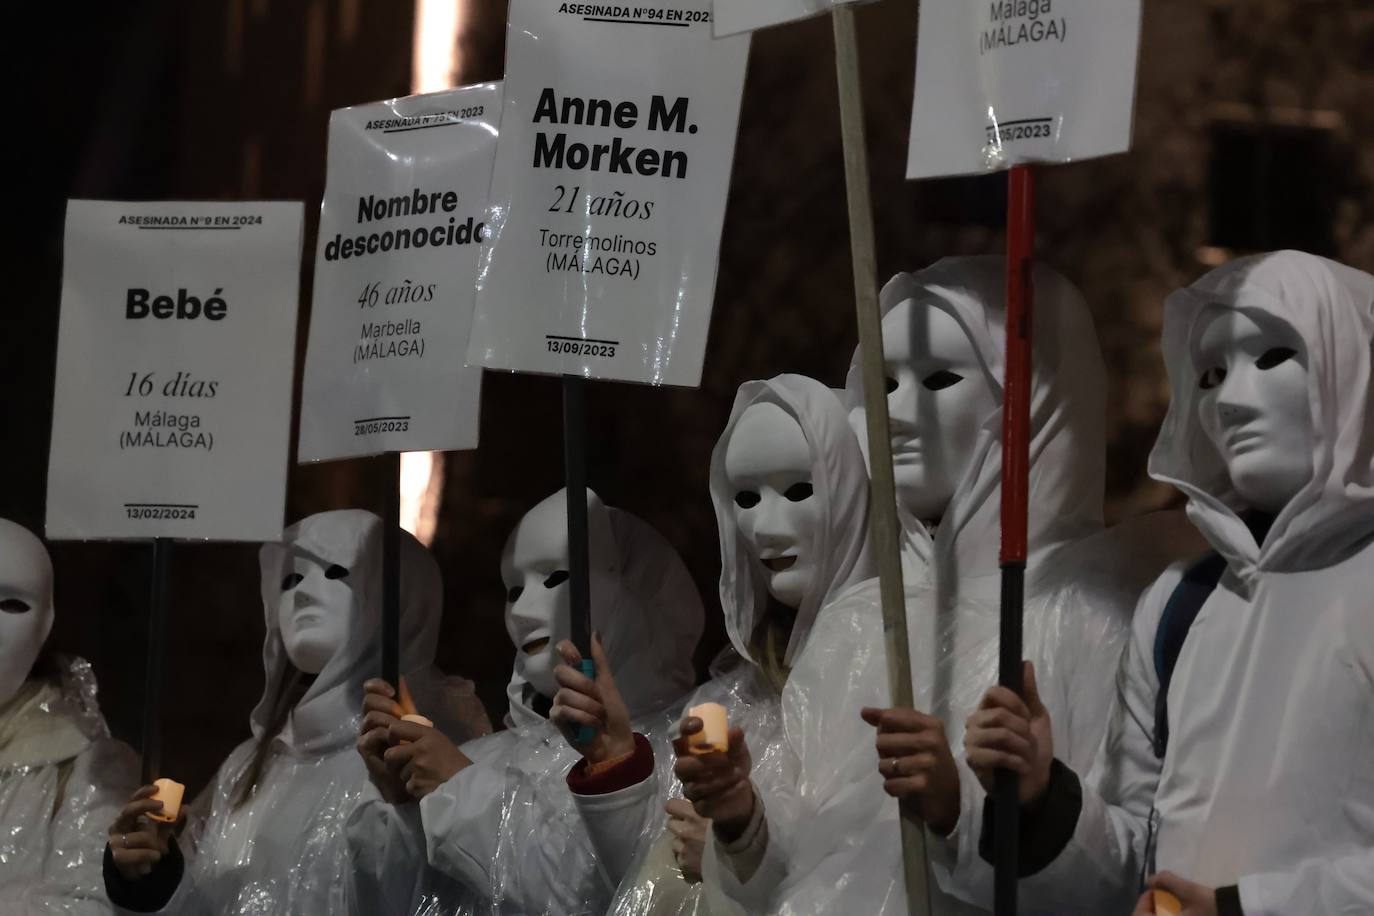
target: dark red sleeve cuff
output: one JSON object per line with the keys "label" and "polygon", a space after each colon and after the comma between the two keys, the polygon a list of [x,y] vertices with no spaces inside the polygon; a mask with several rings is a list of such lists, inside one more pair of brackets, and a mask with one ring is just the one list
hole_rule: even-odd
{"label": "dark red sleeve cuff", "polygon": [[608,794],[631,787],[649,778],[654,772],[654,756],[651,744],[642,734],[634,733],[634,752],[630,757],[610,768],[594,775],[587,775],[587,761],[585,757],[579,760],[571,769],[566,778],[570,791],[580,795],[597,795]]}

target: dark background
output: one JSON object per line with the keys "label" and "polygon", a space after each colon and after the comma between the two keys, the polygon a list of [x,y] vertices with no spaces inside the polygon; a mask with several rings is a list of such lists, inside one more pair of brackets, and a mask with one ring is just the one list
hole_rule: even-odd
{"label": "dark background", "polygon": [[[414,10],[410,3],[351,0],[124,0],[120,3],[31,5],[7,27],[6,58],[16,66],[5,143],[10,154],[0,357],[4,472],[0,514],[41,532],[61,274],[63,216],[66,198],[303,199],[308,216],[297,366],[302,364],[329,110],[409,93]],[[1145,14],[1134,149],[1129,155],[1041,171],[1038,251],[1081,285],[1093,307],[1111,375],[1108,505],[1113,518],[1169,504],[1173,494],[1147,481],[1143,465],[1167,400],[1157,343],[1162,297],[1230,253],[1297,246],[1368,269],[1374,265],[1374,4],[1354,0],[1148,0]],[[710,619],[699,662],[724,642],[716,598],[717,546],[705,475],[708,457],[739,382],[794,370],[840,385],[855,341],[830,27],[823,19],[758,34],[754,39],[725,228],[713,325],[701,390],[662,390],[607,384],[591,388],[590,481],[606,501],[645,517],[681,549],[707,601]],[[487,373],[480,452],[447,455],[445,495],[434,546],[448,587],[440,660],[447,669],[475,679],[494,721],[501,717],[512,651],[504,631],[497,561],[504,537],[521,513],[561,484],[560,401],[556,380]],[[178,545],[165,708],[165,768],[197,790],[247,730],[247,716],[261,689],[262,614],[252,545]],[[998,177],[912,183],[903,180],[915,45],[915,0],[883,0],[859,11],[881,275],[920,267],[945,254],[1000,253],[1004,181]],[[150,548],[140,545],[52,544],[58,579],[54,647],[93,659],[113,730],[136,743],[141,705]],[[286,520],[334,507],[380,507],[380,463],[362,460],[292,468]],[[500,0],[468,0],[459,51],[462,83],[501,78],[505,6]]]}

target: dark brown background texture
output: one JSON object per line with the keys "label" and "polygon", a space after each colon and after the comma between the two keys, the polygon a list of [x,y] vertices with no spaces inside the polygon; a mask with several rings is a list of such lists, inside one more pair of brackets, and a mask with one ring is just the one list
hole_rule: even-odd
{"label": "dark brown background texture", "polygon": [[[126,0],[120,3],[31,5],[27,25],[8,27],[6,57],[18,64],[4,144],[18,157],[9,170],[0,366],[4,445],[0,514],[41,531],[60,287],[63,213],[66,198],[303,199],[308,217],[298,351],[303,356],[329,110],[408,93],[414,8],[402,0]],[[1162,297],[1204,271],[1208,251],[1299,247],[1374,267],[1374,4],[1356,0],[1147,0],[1133,152],[1124,156],[1041,171],[1038,241],[1040,254],[1080,284],[1092,305],[1111,375],[1109,511],[1113,518],[1168,504],[1173,494],[1148,482],[1143,464],[1167,400],[1157,343]],[[606,500],[649,519],[682,551],[711,610],[700,662],[724,642],[715,590],[719,558],[706,480],[707,458],[740,381],[795,370],[840,385],[855,339],[830,25],[823,19],[758,34],[752,50],[723,241],[713,327],[700,391],[595,384],[591,397],[590,481]],[[504,631],[497,560],[505,535],[524,510],[561,484],[560,386],[553,379],[487,374],[480,451],[447,455],[447,485],[435,545],[448,589],[439,661],[476,681],[494,720],[500,720],[512,651]],[[165,713],[165,769],[198,790],[229,749],[247,735],[247,716],[261,689],[262,614],[253,545],[185,545],[175,550]],[[884,0],[858,10],[881,275],[922,266],[942,255],[1000,252],[1004,194],[1000,177],[914,183],[903,180],[915,41],[916,0]],[[113,730],[137,744],[141,706],[150,549],[144,545],[60,543],[52,546],[58,577],[55,646],[93,659]],[[286,520],[334,507],[379,507],[380,465],[361,459],[292,469]],[[505,2],[472,0],[459,44],[463,83],[502,77]]]}

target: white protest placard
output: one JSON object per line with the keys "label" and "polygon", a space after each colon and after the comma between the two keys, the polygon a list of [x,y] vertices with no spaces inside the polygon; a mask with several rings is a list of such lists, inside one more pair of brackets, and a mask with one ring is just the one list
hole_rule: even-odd
{"label": "white protest placard", "polygon": [[1125,152],[1130,145],[1141,13],[1140,0],[924,0],[920,5],[916,77],[907,171],[908,179],[985,172],[1030,162],[1065,162]]}
{"label": "white protest placard", "polygon": [[713,39],[709,0],[681,0],[626,6],[535,0],[514,0],[510,6],[504,112],[490,199],[491,243],[484,248],[468,363],[493,368],[687,386],[699,385],[714,293],[720,241],[748,50],[748,36]]}
{"label": "white protest placard", "polygon": [[811,17],[832,11],[836,6],[853,4],[856,0],[714,0],[714,31],[717,36],[725,36],[759,29]]}
{"label": "white protest placard", "polygon": [[54,409],[47,495],[47,536],[54,539],[170,538],[255,541],[279,539],[282,530],[288,459],[303,209],[299,202],[124,202],[75,200],[68,202]]}
{"label": "white protest placard", "polygon": [[302,403],[298,459],[303,462],[397,451],[471,449],[478,444],[481,368],[465,368],[479,251],[485,235],[487,199],[501,111],[501,83],[489,83],[337,110],[331,115],[327,183],[322,205]]}

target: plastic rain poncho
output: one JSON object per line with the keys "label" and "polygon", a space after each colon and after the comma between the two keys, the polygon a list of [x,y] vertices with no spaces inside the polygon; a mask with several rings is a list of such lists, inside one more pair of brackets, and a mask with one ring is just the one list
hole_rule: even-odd
{"label": "plastic rain poncho", "polygon": [[20,916],[111,913],[100,871],[106,830],[137,785],[137,758],[128,746],[111,738],[96,701],[96,683],[88,663],[80,659],[58,658],[56,679],[30,679],[0,715],[0,902],[0,910]]}
{"label": "plastic rain poncho", "polygon": [[[263,652],[266,687],[251,717],[253,738],[234,749],[192,807],[180,843],[186,863],[184,877],[163,911],[181,914],[318,914],[352,912],[345,888],[349,865],[343,827],[368,778],[355,748],[364,681],[378,672],[382,597],[382,524],[375,515],[357,509],[316,514],[285,530],[282,544],[266,544],[260,551],[261,583],[267,628]],[[349,605],[324,607],[324,613],[346,615],[346,636],[292,710],[278,734],[270,735],[274,706],[291,670],[277,619],[286,575],[307,569],[295,562],[297,555],[313,558],[297,591],[310,595],[330,564],[347,569]],[[402,670],[419,697],[439,694],[430,680],[443,591],[436,563],[419,542],[402,533]],[[235,805],[239,777],[250,767],[259,742],[267,740],[272,748],[247,801]],[[460,712],[430,711],[435,721],[460,717]]]}
{"label": "plastic rain poncho", "polygon": [[[1035,879],[1076,912],[1127,912],[1140,891],[1141,875],[1167,869],[1210,887],[1237,885],[1246,916],[1305,913],[1344,916],[1374,912],[1374,640],[1374,545],[1374,392],[1371,388],[1371,342],[1374,338],[1374,277],[1324,259],[1291,251],[1233,261],[1168,298],[1163,343],[1174,397],[1150,462],[1150,474],[1187,494],[1189,514],[1228,566],[1188,632],[1168,690],[1169,741],[1162,763],[1151,750],[1157,682],[1153,658],[1156,628],[1183,570],[1171,568],[1142,598],[1122,670],[1120,704],[1103,757],[1084,785],[1082,810],[1070,846]],[[1241,519],[1222,458],[1201,430],[1197,414],[1198,374],[1191,363],[1190,342],[1201,309],[1213,304],[1259,312],[1288,323],[1305,341],[1313,428],[1313,478],[1280,512],[1260,545]],[[1152,825],[1157,847],[1153,863],[1149,854]]]}
{"label": "plastic rain poncho", "polygon": [[[801,766],[811,734],[806,716],[824,716],[834,709],[858,718],[858,708],[880,698],[846,691],[841,678],[833,681],[836,690],[823,706],[801,707],[792,701],[793,715],[785,714],[800,660],[841,646],[851,651],[855,643],[848,632],[827,627],[831,614],[850,621],[849,607],[859,606],[878,614],[872,565],[866,549],[868,494],[862,456],[837,396],[820,383],[794,374],[741,385],[729,421],[713,452],[709,485],[717,516],[722,568],[719,593],[732,646],[713,667],[713,678],[687,701],[688,705],[717,701],[727,708],[731,724],[743,728],[753,762],[751,778],[773,824],[793,824],[804,806],[843,801],[828,794],[826,785],[801,784]],[[747,409],[762,402],[777,405],[799,425],[810,453],[812,497],[820,502],[821,518],[814,550],[818,565],[782,652],[783,665],[793,669],[780,694],[762,671],[750,645],[769,603],[765,570],[741,538],[733,513],[734,493],[725,471],[725,458],[733,433]],[[742,910],[737,883],[729,881],[715,855],[712,835],[708,833],[701,884],[689,885],[675,866],[661,808],[668,797],[681,795],[681,785],[672,779],[655,803],[655,819],[630,879],[622,888],[612,912],[619,914],[728,914]],[[656,756],[671,768],[678,716],[656,728]],[[879,638],[876,661],[883,664]],[[772,835],[788,836],[780,826]]]}
{"label": "plastic rain poncho", "polygon": [[[388,806],[372,788],[349,824],[350,837],[383,836],[389,849],[387,870],[394,870],[407,860],[430,863],[431,872],[417,883],[427,890],[418,898],[395,894],[388,913],[497,913],[521,916],[604,913],[642,828],[643,799],[657,792],[656,778],[609,796],[575,797],[568,788],[565,776],[581,756],[533,704],[540,701],[516,668],[507,691],[510,702],[505,729],[460,748],[474,762],[416,804]],[[631,514],[606,506],[590,492],[588,510],[592,627],[601,634],[619,688],[639,733],[662,720],[664,707],[684,694],[695,680],[691,659],[704,622],[700,597],[679,555],[658,532]],[[562,490],[526,514],[511,539],[527,524],[550,525],[566,533],[566,495]],[[609,801],[630,814],[628,821],[612,810],[583,816]],[[622,836],[593,836],[591,820]],[[566,614],[566,584],[561,606]]]}
{"label": "plastic rain poncho", "polygon": [[[1056,745],[1068,759],[1090,762],[1105,732],[1118,662],[1137,595],[1170,560],[1193,550],[1196,540],[1178,513],[1160,513],[1103,531],[1105,372],[1090,314],[1077,289],[1053,270],[1037,265],[1030,431],[1029,536],[1024,625],[1024,656],[1035,663],[1040,694],[1049,707],[1066,711],[1054,720]],[[991,905],[992,871],[978,856],[984,792],[962,757],[964,722],[997,679],[1002,412],[999,405],[984,419],[964,473],[935,532],[903,511],[907,609],[915,706],[942,719],[960,769],[960,817],[948,839],[928,834],[927,844],[937,886],[931,889],[935,913],[978,912]],[[966,333],[1000,402],[1004,355],[1005,275],[1001,258],[947,258],[920,272],[897,276],[884,287],[880,299],[885,314],[906,300],[948,312]],[[871,889],[866,912],[906,911],[897,846],[875,837],[853,857],[854,869],[834,869]],[[868,750],[867,766],[877,772],[872,729],[859,724],[852,738]],[[856,356],[849,381],[850,404],[858,411],[863,403]],[[826,910],[800,897],[787,912],[820,913]]]}
{"label": "plastic rain poncho", "polygon": [[95,679],[88,663],[81,659],[39,656],[53,623],[53,571],[48,553],[38,538],[17,524],[0,518],[0,910],[20,916],[110,913],[100,872],[105,829],[136,785],[138,763],[129,747],[112,739],[97,704]]}

